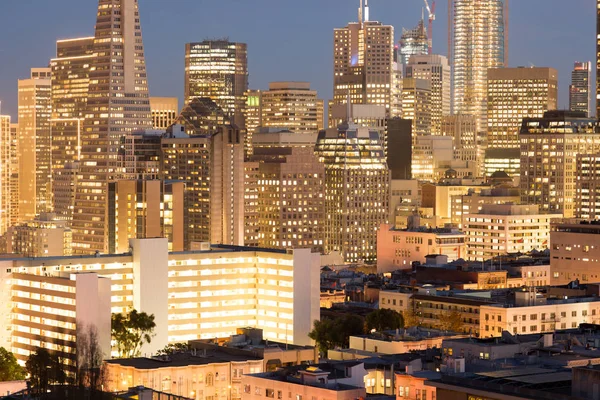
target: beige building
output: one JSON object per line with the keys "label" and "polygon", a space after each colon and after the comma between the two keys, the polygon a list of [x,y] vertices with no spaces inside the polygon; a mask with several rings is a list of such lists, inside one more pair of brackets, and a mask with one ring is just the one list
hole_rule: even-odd
{"label": "beige building", "polygon": [[507,331],[513,334],[528,334],[550,332],[567,329],[576,328],[583,323],[597,324],[600,320],[600,301],[596,298],[578,298],[551,300],[535,300],[535,292],[517,292],[518,297],[515,306],[508,307],[497,304],[493,305],[481,306],[480,332],[482,337],[500,337],[503,331]]}
{"label": "beige building", "polygon": [[432,82],[428,80],[415,78],[404,78],[402,86],[402,118],[412,120],[412,129],[413,145],[418,137],[432,134],[432,115],[433,111],[432,96]]}
{"label": "beige building", "polygon": [[252,140],[253,136],[261,126],[262,116],[262,90],[249,89],[245,94],[246,98],[246,105],[244,109],[244,114],[246,126],[246,136],[244,146],[244,154],[247,159],[252,153]]}
{"label": "beige building", "polygon": [[319,133],[314,151],[325,166],[325,210],[327,214],[325,252],[340,251],[346,262],[356,262],[360,260],[371,262],[375,261],[377,256],[377,231],[382,223],[386,223],[389,211],[389,186],[390,178],[382,142],[377,132],[348,122],[336,128],[330,128]]}
{"label": "beige building", "polygon": [[[184,125],[177,124],[170,127],[171,131],[161,141],[161,170],[163,179],[186,182],[185,200],[186,204],[184,235],[184,245],[187,250],[192,242],[208,242],[216,244],[225,244],[242,245],[244,241],[244,203],[243,132],[233,126],[221,125],[214,131],[207,131],[192,124],[192,132]],[[178,123],[192,120],[188,116],[184,120],[178,119]],[[197,124],[201,119],[197,114],[194,120]]]}
{"label": "beige building", "polygon": [[55,213],[41,213],[35,220],[25,222],[10,227],[6,235],[7,248],[7,252],[10,253],[28,257],[37,257],[66,256],[71,255],[72,249],[72,234],[65,221],[57,219]]}
{"label": "beige building", "polygon": [[380,291],[380,297],[379,308],[391,309],[401,313],[410,312],[414,314],[418,322],[419,326],[436,329],[441,329],[440,318],[441,314],[447,314],[455,311],[461,314],[462,332],[479,336],[480,330],[480,307],[492,304],[489,300],[473,298],[458,297],[428,294],[426,290],[422,289],[423,293],[416,293],[396,291]]}
{"label": "beige building", "polygon": [[358,363],[347,367],[343,365],[339,367],[345,369],[338,372],[323,370],[317,366],[310,366],[295,373],[284,371],[273,372],[258,374],[250,374],[242,376],[243,399],[256,400],[263,398],[290,399],[320,399],[343,400],[354,400],[366,397],[365,380],[367,373],[363,363]]}
{"label": "beige building", "polygon": [[424,227],[416,227],[404,230],[396,229],[389,225],[383,224],[377,234],[377,273],[391,272],[400,269],[412,269],[412,262],[424,263],[426,256],[434,254],[447,256],[447,261],[453,261],[457,259],[466,257],[465,234],[456,229],[446,228],[429,229]]}
{"label": "beige building", "polygon": [[483,190],[492,188],[482,179],[471,179],[465,178],[461,179],[451,180],[437,184],[423,184],[421,191],[422,195],[421,206],[427,208],[432,208],[434,215],[440,218],[445,222],[450,222],[452,215],[452,200],[454,196],[465,195],[471,192],[477,193]]}
{"label": "beige building", "polygon": [[[369,20],[369,7],[360,7],[359,12],[358,22],[351,22],[346,27],[334,29],[333,48],[333,105],[345,104],[349,95],[351,104],[372,104],[386,106],[386,117],[400,116],[401,108],[400,100],[401,78],[401,67],[395,59],[394,27],[390,25],[385,25],[380,22]],[[338,125],[329,125],[333,127]]]}
{"label": "beige building", "polygon": [[58,353],[60,357],[64,357],[69,373],[74,373],[77,366],[75,356],[78,343],[83,343],[83,338],[92,326],[96,330],[99,347],[104,356],[109,357],[111,349],[111,314],[110,309],[111,299],[110,278],[100,277],[97,272],[66,272],[43,275],[15,269],[11,272],[1,271],[0,276],[4,284],[7,277],[11,283],[5,296],[12,298],[6,303],[11,305],[14,318],[6,326],[10,326],[11,338],[7,348],[11,349],[20,364],[24,365],[30,354],[41,347]]}
{"label": "beige building", "polygon": [[259,126],[264,127],[273,127],[284,128],[292,132],[299,133],[308,133],[317,134],[323,127],[324,105],[323,100],[317,98],[317,92],[310,89],[310,84],[307,82],[271,82],[269,85],[269,90],[261,92],[261,117]]}
{"label": "beige building", "polygon": [[139,239],[164,237],[168,239],[168,251],[182,251],[186,248],[184,240],[186,223],[185,218],[187,211],[185,204],[186,182],[171,182],[159,180],[120,180],[109,183],[109,218],[107,222],[109,231],[109,253],[124,253],[130,250],[129,239],[135,238]]}
{"label": "beige building", "polygon": [[474,192],[470,192],[465,195],[458,195],[452,196],[451,203],[451,222],[461,228],[464,226],[464,216],[466,215],[479,213],[485,204],[504,204],[509,203],[516,204],[520,204],[520,193],[518,188],[512,188],[498,187],[496,188],[482,190],[478,193]]}
{"label": "beige building", "polygon": [[[424,328],[416,328],[401,329],[395,331],[377,332],[369,334],[357,336],[350,336],[349,341],[349,349],[368,353],[391,354],[401,354],[426,350],[436,348],[441,349],[443,340],[466,337],[464,335],[451,332]],[[330,350],[329,354],[337,352]]]}
{"label": "beige building", "polygon": [[[523,118],[541,118],[546,111],[556,109],[558,96],[558,73],[554,68],[534,67],[528,68],[521,67],[517,68],[489,68],[487,74],[487,145],[490,150],[486,155],[486,177],[497,170],[499,159],[504,159],[508,153],[495,151],[495,149],[519,149],[519,133]],[[519,175],[519,169],[505,170],[514,177]],[[512,165],[518,165],[519,158],[518,151],[514,150],[515,159]]]}
{"label": "beige building", "polygon": [[520,136],[521,150],[521,171],[520,182],[522,203],[540,205],[540,211],[563,214],[565,218],[571,218],[575,215],[576,185],[578,173],[577,168],[577,154],[595,154],[600,152],[600,127],[595,119],[585,118],[583,114],[564,111],[554,111],[545,113],[543,118],[529,118],[524,120]]}
{"label": "beige building", "polygon": [[600,244],[598,240],[600,237],[600,226],[595,223],[590,224],[579,221],[557,220],[552,224],[550,236],[552,245],[550,262],[552,275],[551,284],[556,285],[566,284],[577,279],[583,284],[600,281],[600,274],[597,270],[597,263],[600,258]]}
{"label": "beige building", "polygon": [[[108,183],[118,178],[118,162],[121,137],[135,130],[151,129],[152,125],[143,41],[137,0],[100,0],[98,8],[93,47],[95,56],[90,67],[90,80],[85,117],[81,139],[81,168],[75,191],[75,196],[72,228],[74,253],[79,254],[88,254],[108,251],[108,233],[106,222],[108,218]],[[123,113],[107,113],[107,110],[123,110]],[[110,12],[113,8],[121,11]],[[113,85],[105,85],[110,80]]]}
{"label": "beige building", "polygon": [[226,115],[233,118],[233,122],[241,129],[245,128],[244,117],[244,110],[246,103],[246,94],[248,87],[247,44],[230,42],[226,39],[220,40],[205,40],[201,42],[187,43],[185,50],[185,104],[189,104],[194,98],[204,97],[212,100],[223,110]]}
{"label": "beige building", "polygon": [[0,236],[5,234],[9,227],[12,226],[18,222],[19,202],[18,182],[19,169],[17,148],[18,144],[17,132],[11,123],[11,116],[0,115]]}
{"label": "beige building", "polygon": [[150,97],[151,115],[154,129],[166,130],[175,120],[179,113],[178,98],[174,97]]}
{"label": "beige building", "polygon": [[19,122],[18,137],[19,183],[19,221],[33,220],[38,213],[51,211],[52,207],[51,168],[52,155],[51,150],[51,127],[50,122],[52,110],[51,85],[51,68],[32,68],[29,79],[18,80],[18,118]]}
{"label": "beige building", "polygon": [[[14,311],[13,290],[21,290],[17,284],[17,274],[32,275],[38,281],[49,282],[66,274],[92,272],[110,280],[109,312],[122,313],[132,308],[155,315],[155,335],[150,344],[144,346],[141,353],[154,353],[168,344],[198,339],[211,339],[234,335],[238,327],[262,328],[266,340],[301,345],[310,345],[311,341],[307,336],[315,320],[319,320],[319,285],[320,257],[307,249],[287,250],[251,250],[245,247],[204,245],[202,250],[169,253],[167,238],[153,239],[134,239],[130,241],[131,251],[123,254],[40,258],[0,258],[0,314],[1,326],[14,328],[0,330],[0,346],[11,349],[11,336],[20,332],[13,326],[19,323],[19,313]],[[71,308],[57,299],[47,296],[44,305],[49,311],[53,308]],[[39,318],[29,325],[31,329],[54,331]],[[30,304],[39,304],[35,297],[25,296]],[[31,317],[41,317],[33,307]],[[90,307],[98,302],[88,302]]]}
{"label": "beige building", "polygon": [[561,218],[561,214],[544,214],[540,212],[538,205],[490,204],[484,204],[478,213],[463,215],[463,229],[467,238],[467,256],[469,260],[483,261],[491,258],[509,253],[524,253],[534,250],[542,250],[550,248],[550,223],[552,219]]}
{"label": "beige building", "polygon": [[444,117],[451,115],[451,69],[445,56],[439,55],[414,55],[409,58],[409,61],[405,68],[407,78],[413,78],[423,80],[430,82],[431,122],[431,134],[436,135],[442,134],[442,121]]}
{"label": "beige building", "polygon": [[144,386],[166,393],[183,396],[190,399],[201,400],[208,398],[221,398],[231,400],[240,400],[242,396],[241,383],[242,375],[263,372],[263,360],[251,354],[236,354],[217,347],[209,350],[199,350],[173,354],[167,357],[161,356],[142,358],[117,359],[105,361],[108,377],[108,391],[114,392],[122,391],[135,386]]}
{"label": "beige building", "polygon": [[246,227],[248,244],[269,248],[309,248],[322,253],[325,246],[326,217],[325,212],[325,168],[313,151],[316,134],[285,132],[260,133],[253,136],[253,154],[245,164],[246,176],[246,207]]}
{"label": "beige building", "polygon": [[441,122],[441,134],[444,136],[451,136],[453,140],[455,159],[475,164],[476,172],[475,176],[484,176],[484,159],[487,140],[486,133],[477,132],[477,119],[474,115],[454,114],[456,115],[443,116]]}
{"label": "beige building", "polygon": [[94,56],[94,37],[84,37],[56,41],[56,57],[50,61],[52,72],[52,115],[51,119],[52,141],[51,149],[52,153],[52,182],[53,210],[60,219],[71,222],[74,205],[74,195],[81,154],[83,127],[88,96],[90,70]]}

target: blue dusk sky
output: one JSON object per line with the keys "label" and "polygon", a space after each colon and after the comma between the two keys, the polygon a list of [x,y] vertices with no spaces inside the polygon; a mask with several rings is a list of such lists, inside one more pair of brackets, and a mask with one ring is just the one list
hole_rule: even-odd
{"label": "blue dusk sky", "polygon": [[[184,43],[228,36],[230,40],[248,43],[250,88],[266,89],[269,81],[286,80],[309,81],[323,99],[330,99],[332,91],[332,30],[356,19],[359,0],[139,0],[151,96],[177,96],[181,99],[183,95]],[[11,114],[16,120],[17,102],[17,79],[28,77],[30,67],[46,66],[55,53],[55,40],[93,35],[97,0],[0,0],[0,88],[1,114]],[[595,0],[510,0],[509,27],[509,66],[549,66],[559,70],[559,107],[568,105],[568,86],[573,62],[595,60]],[[371,18],[394,26],[398,41],[402,27],[413,28],[420,18],[424,0],[370,0]],[[439,0],[434,25],[434,52],[447,55],[447,0]]]}

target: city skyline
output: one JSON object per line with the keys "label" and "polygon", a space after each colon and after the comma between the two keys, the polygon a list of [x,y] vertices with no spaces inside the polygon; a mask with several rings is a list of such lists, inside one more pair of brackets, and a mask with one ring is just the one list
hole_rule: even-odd
{"label": "city skyline", "polygon": [[[258,8],[236,1],[205,5],[206,10],[190,1],[181,0],[178,8],[169,10],[180,22],[175,29],[164,29],[161,21],[167,6],[157,1],[146,1],[142,10],[143,28],[151,96],[177,96],[183,106],[184,79],[183,74],[185,43],[207,39],[224,37],[248,44],[250,89],[266,89],[269,82],[279,80],[309,81],[321,98],[331,99],[332,30],[357,19],[358,0],[330,0],[330,6],[316,13],[317,0],[294,4],[280,4],[273,0],[261,0],[263,7]],[[556,68],[559,72],[559,108],[568,108],[568,91],[572,62],[594,60],[593,2],[588,0],[576,0],[568,2],[557,0],[546,1],[537,0],[525,2],[511,2],[509,18],[509,66],[533,65]],[[16,80],[25,78],[30,68],[45,66],[54,55],[56,39],[71,38],[93,34],[94,2],[82,4],[73,0],[61,0],[57,6],[37,7],[34,12],[24,3],[3,5],[6,12],[0,15],[1,30],[7,30],[0,40],[0,54],[6,58],[24,48],[30,48],[11,63],[3,62],[0,66],[0,86],[2,113],[16,118]],[[402,28],[412,28],[421,17],[422,3],[417,0],[403,1],[379,0],[370,2],[371,19],[395,26],[397,42]],[[447,55],[447,2],[439,1],[434,27],[433,50],[435,54]],[[9,33],[14,21],[23,19],[19,16],[27,17],[46,34],[41,37],[33,32],[23,32],[15,42]],[[53,26],[47,22],[57,13],[65,13],[69,18],[70,24]],[[269,22],[270,28],[266,32],[255,29],[250,21]],[[553,26],[569,26],[569,29],[553,30]],[[235,3],[237,12],[230,12],[231,3]],[[528,37],[527,43],[520,41],[518,37]],[[293,34],[308,29],[304,35]],[[273,30],[283,34],[272,35]],[[284,69],[281,60],[286,60]]]}

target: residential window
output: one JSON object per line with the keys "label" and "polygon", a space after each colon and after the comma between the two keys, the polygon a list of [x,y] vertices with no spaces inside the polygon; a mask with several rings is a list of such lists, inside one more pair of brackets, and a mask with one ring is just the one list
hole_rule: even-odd
{"label": "residential window", "polygon": [[501,322],[502,320],[502,319],[501,315],[498,315],[497,318],[498,322]]}
{"label": "residential window", "polygon": [[577,311],[572,311],[572,317],[576,317],[577,315]]}
{"label": "residential window", "polygon": [[572,328],[577,328],[577,322],[572,322]]}
{"label": "residential window", "polygon": [[537,320],[537,314],[531,314],[530,316],[530,320]]}
{"label": "residential window", "polygon": [[422,400],[427,400],[427,390],[423,389],[422,392]]}
{"label": "residential window", "polygon": [[403,386],[399,386],[398,389],[398,396],[400,397],[404,397],[404,388]]}
{"label": "residential window", "polygon": [[245,386],[244,384],[244,393],[250,394],[251,390],[251,385],[246,384]]}
{"label": "residential window", "polygon": [[534,325],[530,326],[530,332],[536,332],[537,330],[537,325]]}
{"label": "residential window", "polygon": [[582,310],[582,316],[584,316],[584,317],[588,315],[588,314],[587,310]]}
{"label": "residential window", "polygon": [[261,395],[261,391],[260,387],[256,386],[255,387],[255,395],[259,395],[259,396]]}
{"label": "residential window", "polygon": [[562,311],[564,312],[561,312],[561,317],[566,317],[566,312]]}
{"label": "residential window", "polygon": [[517,318],[518,319],[516,314],[515,316],[514,314],[513,318],[513,322],[517,322]]}
{"label": "residential window", "polygon": [[270,398],[274,398],[274,390],[272,389],[266,389],[266,397]]}
{"label": "residential window", "polygon": [[279,390],[277,392],[277,398],[278,400],[282,400],[283,397],[282,392],[283,391]]}

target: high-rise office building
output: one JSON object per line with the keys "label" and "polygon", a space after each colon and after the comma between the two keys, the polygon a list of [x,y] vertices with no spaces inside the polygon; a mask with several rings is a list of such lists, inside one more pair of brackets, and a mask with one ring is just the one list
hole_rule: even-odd
{"label": "high-rise office building", "polygon": [[450,64],[453,69],[453,113],[474,115],[477,119],[477,130],[485,132],[487,128],[486,118],[487,114],[487,94],[486,85],[488,68],[499,68],[507,65],[508,33],[507,27],[508,19],[507,6],[509,1],[503,0],[449,0],[449,18],[448,22],[449,36],[449,54]]}
{"label": "high-rise office building", "polygon": [[413,122],[413,130],[412,128],[413,139],[419,136],[432,135],[432,101],[431,81],[413,78],[404,78],[402,88],[402,118],[412,120]]}
{"label": "high-rise office building", "polygon": [[600,127],[597,121],[590,118],[585,117],[585,113],[562,111],[550,111],[545,113],[543,118],[524,118],[520,134],[521,168],[520,182],[521,192],[521,200],[523,204],[536,204],[540,206],[540,210],[553,213],[561,213],[567,218],[573,217],[575,213],[576,185],[578,172],[576,168],[578,154],[594,154],[600,152]]}
{"label": "high-rise office building", "polygon": [[387,117],[400,116],[400,101],[401,69],[397,59],[397,54],[394,44],[394,30],[393,26],[369,20],[369,7],[359,8],[359,20],[348,24],[345,28],[335,28],[334,37],[333,105],[345,104],[349,94],[352,104],[372,104],[385,106]]}
{"label": "high-rise office building", "polygon": [[600,153],[594,154],[578,154],[576,160],[576,167],[577,175],[575,197],[575,218],[586,220],[595,220],[600,219]]}
{"label": "high-rise office building", "polygon": [[409,63],[410,57],[418,55],[428,55],[429,41],[425,24],[423,19],[421,19],[416,27],[408,30],[403,28],[399,45],[401,45],[399,49],[402,63],[405,67]]}
{"label": "high-rise office building", "polygon": [[596,97],[595,104],[596,112],[595,116],[600,116],[600,73],[598,73],[600,70],[600,9],[600,0],[596,0],[597,17],[596,32],[597,33],[596,38],[596,94],[595,92]]}
{"label": "high-rise office building", "polygon": [[376,251],[377,231],[382,223],[386,223],[388,215],[390,173],[386,162],[383,144],[378,132],[346,122],[337,128],[331,128],[321,131],[318,136],[315,151],[319,158],[325,165],[325,206],[327,218],[326,227],[326,252],[340,251],[346,262],[356,262],[360,260],[371,262],[376,260]]}
{"label": "high-rise office building", "polygon": [[10,192],[10,203],[9,222],[11,226],[15,225],[20,221],[19,214],[19,162],[18,143],[19,145],[18,127],[18,123],[11,123],[9,127],[11,144],[10,149],[10,160],[11,170],[9,190]]}
{"label": "high-rise office building", "polygon": [[244,128],[244,110],[246,102],[245,94],[248,88],[247,45],[243,43],[237,43],[224,40],[207,40],[200,42],[186,44],[185,53],[185,104],[189,104],[194,97],[207,97],[214,101],[240,128]]}
{"label": "high-rise office building", "polygon": [[246,209],[248,213],[249,243],[265,248],[310,248],[321,253],[324,248],[326,216],[325,211],[324,166],[313,151],[317,134],[297,133],[286,131],[268,131],[264,129],[253,137],[253,154],[245,164],[246,176],[246,194],[257,194],[246,199]]}
{"label": "high-rise office building", "polygon": [[94,43],[94,56],[89,76],[90,80],[81,149],[81,178],[77,184],[75,195],[75,207],[72,226],[74,254],[91,253],[97,251],[104,252],[108,251],[108,233],[106,226],[108,211],[108,183],[118,177],[119,151],[122,136],[137,130],[150,129],[152,125],[143,43],[137,0],[99,0]]}
{"label": "high-rise office building", "polygon": [[252,146],[252,140],[253,136],[261,125],[262,117],[262,91],[251,89],[246,92],[246,105],[244,111],[246,130],[246,136],[244,146],[245,158],[251,156],[253,151]]}
{"label": "high-rise office building", "polygon": [[51,128],[50,124],[52,108],[51,93],[51,68],[32,68],[30,78],[18,81],[18,97],[19,141],[18,145],[19,157],[19,217],[21,221],[34,219],[37,214],[52,210],[51,167]]}
{"label": "high-rise office building", "polygon": [[574,67],[571,73],[571,84],[569,87],[569,110],[574,111],[585,112],[589,116],[593,116],[592,103],[589,98],[592,94],[592,85],[591,72],[592,68],[590,60],[587,62],[575,62]]}
{"label": "high-rise office building", "polygon": [[[234,126],[225,124],[225,117],[222,110],[208,99],[194,99],[190,105],[186,106],[161,141],[161,170],[163,179],[168,180],[182,181],[186,183],[185,247],[190,248],[192,242],[204,242],[241,245],[244,243],[244,183],[243,150],[244,136],[242,131]],[[216,120],[223,121],[214,126]]]}
{"label": "high-rise office building", "polygon": [[52,79],[52,117],[51,121],[52,141],[52,179],[53,209],[58,218],[71,222],[73,213],[76,181],[81,155],[81,141],[88,94],[90,69],[92,65],[94,40],[93,36],[56,41],[56,58],[51,59]]}
{"label": "high-rise office building", "polygon": [[405,68],[406,70],[406,78],[414,78],[429,81],[431,90],[431,134],[436,135],[441,134],[442,117],[450,115],[451,111],[451,70],[446,57],[439,55],[415,55],[410,57],[409,61]]}
{"label": "high-rise office building", "polygon": [[[516,177],[520,176],[519,162],[520,158],[519,143],[519,133],[523,118],[542,118],[545,111],[557,109],[558,87],[558,74],[555,69],[542,67],[494,68],[488,69],[487,76],[487,149],[485,165],[485,175],[489,176],[498,170],[503,170],[511,176]],[[504,166],[502,160],[509,160]]]}
{"label": "high-rise office building", "polygon": [[322,126],[323,110],[324,104],[323,100],[317,98],[317,92],[310,89],[310,84],[307,82],[270,82],[268,91],[262,91],[261,108],[262,106],[260,125],[262,127],[280,127],[296,133],[308,133],[317,134]]}
{"label": "high-rise office building", "polygon": [[453,137],[455,158],[459,160],[477,164],[477,176],[483,176],[484,172],[484,159],[486,144],[486,134],[477,131],[477,120],[475,116],[469,115],[456,114],[449,116],[443,116],[441,123],[441,134],[445,136],[449,136]]}
{"label": "high-rise office building", "polygon": [[11,117],[7,115],[0,115],[0,235],[4,235],[10,226],[12,226],[17,222],[18,214],[18,160],[16,152],[16,132],[11,127]]}
{"label": "high-rise office building", "polygon": [[151,115],[154,129],[165,130],[170,126],[177,117],[179,112],[178,105],[178,98],[174,97],[150,97]]}

